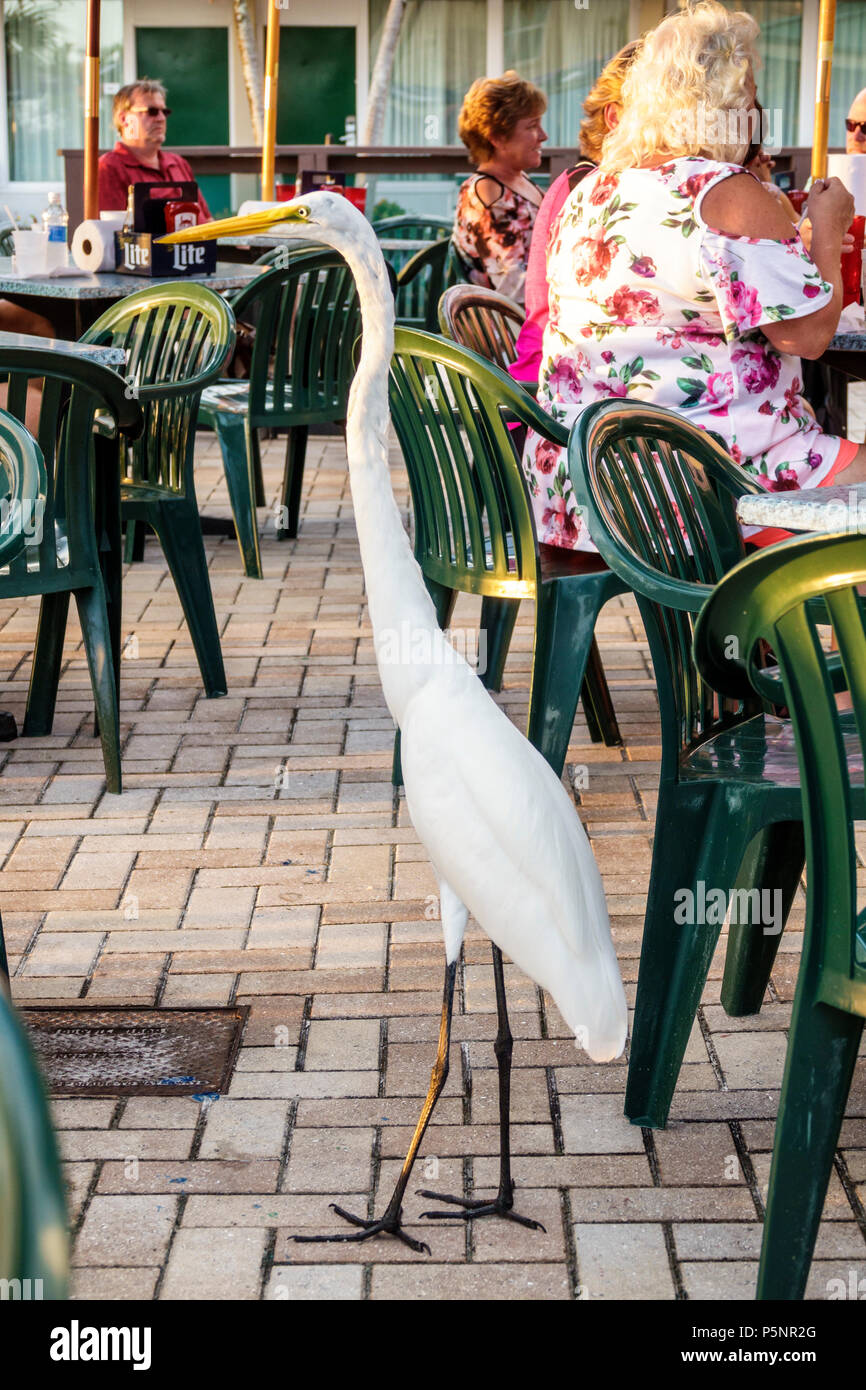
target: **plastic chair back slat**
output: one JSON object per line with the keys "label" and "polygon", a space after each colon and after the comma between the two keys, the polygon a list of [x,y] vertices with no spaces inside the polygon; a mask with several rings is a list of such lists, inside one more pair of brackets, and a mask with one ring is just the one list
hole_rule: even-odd
{"label": "plastic chair back slat", "polygon": [[517,357],[516,340],[525,318],[525,312],[513,301],[493,290],[469,284],[458,284],[446,289],[439,302],[438,313],[439,325],[442,333],[492,361],[504,371]]}
{"label": "plastic chair back slat", "polygon": [[745,553],[735,514],[735,496],[758,489],[731,460],[715,437],[694,427],[676,413],[634,402],[603,402],[586,410],[575,427],[569,447],[569,466],[577,500],[587,516],[590,533],[607,563],[635,589],[652,651],[663,729],[663,748],[687,750],[725,724],[751,715],[757,704],[751,697],[742,707],[720,706],[712,689],[700,678],[691,655],[695,618],[710,589]]}

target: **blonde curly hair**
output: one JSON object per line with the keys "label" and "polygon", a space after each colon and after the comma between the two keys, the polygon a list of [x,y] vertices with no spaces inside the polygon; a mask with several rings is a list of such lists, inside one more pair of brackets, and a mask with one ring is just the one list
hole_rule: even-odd
{"label": "blonde curly hair", "polygon": [[479,78],[472,84],[465,96],[458,119],[458,135],[468,149],[472,163],[478,166],[492,157],[495,151],[490,137],[507,138],[521,119],[540,115],[546,110],[547,101],[540,89],[533,84],[520,78],[516,71],[508,70],[499,78]]}
{"label": "blonde curly hair", "polygon": [[605,111],[606,106],[613,104],[621,107],[623,83],[641,45],[640,39],[629,42],[606,64],[587,96],[583,104],[585,115],[580,127],[579,147],[582,156],[596,163],[600,162],[602,145],[608,133]]}
{"label": "blonde curly hair", "polygon": [[760,29],[755,19],[743,12],[731,12],[716,0],[693,0],[681,11],[668,17],[646,35],[622,88],[623,113],[617,127],[609,133],[603,144],[601,166],[610,173],[668,157],[699,154],[720,161],[741,163],[760,118],[751,84],[758,61],[754,45]]}

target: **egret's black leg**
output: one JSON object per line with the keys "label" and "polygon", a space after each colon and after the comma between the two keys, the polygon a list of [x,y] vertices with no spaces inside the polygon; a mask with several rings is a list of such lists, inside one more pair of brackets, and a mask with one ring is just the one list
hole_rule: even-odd
{"label": "egret's black leg", "polygon": [[513,1039],[508,1021],[502,954],[497,946],[493,945],[493,963],[497,1002],[498,1030],[493,1049],[497,1060],[499,1083],[500,1148],[500,1178],[498,1194],[494,1200],[470,1199],[421,1189],[417,1194],[462,1208],[459,1212],[437,1211],[421,1214],[430,1219],[460,1219],[469,1220],[488,1215],[499,1215],[532,1229],[546,1230],[540,1223],[521,1216],[513,1211],[513,1198],[514,1184],[511,1174],[510,1133],[510,1086]]}
{"label": "egret's black leg", "polygon": [[414,1251],[431,1253],[429,1247],[407,1235],[401,1225],[403,1197],[419,1147],[436,1103],[447,1079],[449,1068],[449,1054],[456,967],[456,960],[446,966],[442,1013],[437,1054],[431,1076],[430,1086],[398,1180],[385,1212],[377,1221],[358,1217],[333,1204],[332,1208],[340,1216],[360,1229],[356,1232],[316,1236],[293,1236],[294,1240],[300,1242],[335,1242],[360,1241],[382,1233],[393,1234]]}

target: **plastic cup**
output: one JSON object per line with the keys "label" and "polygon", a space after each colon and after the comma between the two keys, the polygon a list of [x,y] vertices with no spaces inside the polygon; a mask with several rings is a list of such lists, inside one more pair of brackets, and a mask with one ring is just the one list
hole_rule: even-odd
{"label": "plastic cup", "polygon": [[46,236],[43,230],[21,230],[15,229],[13,233],[16,273],[21,276],[44,274],[47,268],[46,247]]}
{"label": "plastic cup", "polygon": [[864,232],[866,232],[866,216],[856,216],[848,230],[854,238],[854,248],[841,256],[841,274],[843,299],[842,304],[843,310],[848,304],[859,303],[860,298],[864,241]]}

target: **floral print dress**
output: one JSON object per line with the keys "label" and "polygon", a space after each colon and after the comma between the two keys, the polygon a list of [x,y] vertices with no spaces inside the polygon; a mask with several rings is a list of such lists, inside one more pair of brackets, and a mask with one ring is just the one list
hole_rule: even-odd
{"label": "floral print dress", "polygon": [[[485,173],[466,180],[459,190],[452,243],[470,282],[494,289],[522,305],[524,301],[526,275],[533,228],[540,203],[533,202]],[[501,195],[490,205],[483,202],[475,187],[482,178],[499,184]]]}
{"label": "floral print dress", "polygon": [[[589,173],[571,194],[552,233],[549,252],[550,318],[545,332],[538,401],[546,411],[569,428],[590,403],[603,399],[633,399],[679,410],[692,424],[720,433],[736,463],[770,491],[818,486],[832,475],[843,441],[823,433],[799,396],[802,386],[800,359],[775,350],[761,331],[762,325],[812,313],[831,301],[832,293],[797,233],[782,241],[723,235],[705,225],[700,212],[703,195],[721,179],[744,172],[741,167],[688,155],[658,168]],[[529,431],[523,457],[540,541],[575,550],[594,550],[568,479],[565,451]]]}

